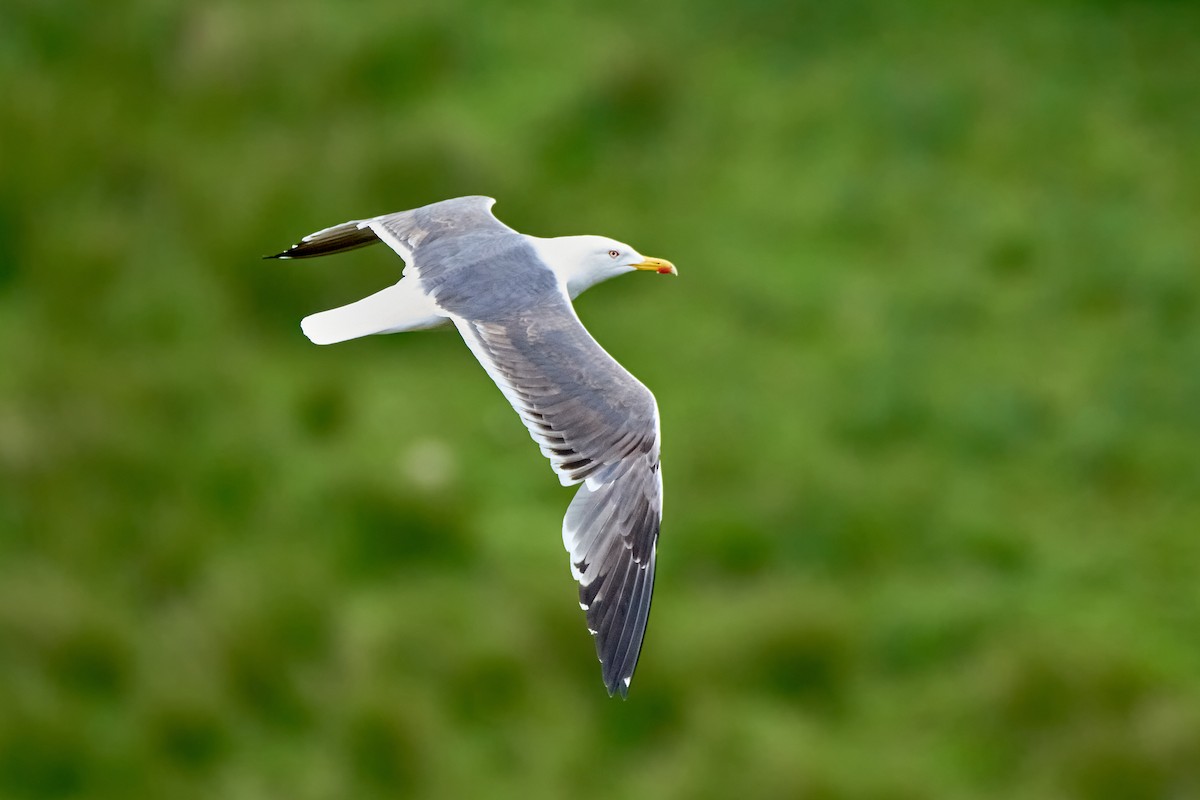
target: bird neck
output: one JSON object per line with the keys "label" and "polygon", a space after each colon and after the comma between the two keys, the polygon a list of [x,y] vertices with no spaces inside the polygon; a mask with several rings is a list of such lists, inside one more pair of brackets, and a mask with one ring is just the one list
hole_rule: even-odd
{"label": "bird neck", "polygon": [[594,262],[590,257],[594,244],[585,236],[567,236],[547,238],[524,236],[539,257],[552,271],[571,299],[575,298],[584,291],[598,283],[616,276],[626,270],[615,265],[612,270],[594,269]]}

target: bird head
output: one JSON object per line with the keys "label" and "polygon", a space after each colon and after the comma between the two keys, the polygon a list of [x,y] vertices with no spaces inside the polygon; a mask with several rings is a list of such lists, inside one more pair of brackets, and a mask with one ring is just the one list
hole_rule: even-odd
{"label": "bird head", "polygon": [[670,261],[644,256],[627,244],[603,236],[585,235],[539,239],[528,237],[541,258],[552,268],[572,298],[594,285],[617,275],[638,271],[647,271],[665,274],[678,275],[677,270]]}

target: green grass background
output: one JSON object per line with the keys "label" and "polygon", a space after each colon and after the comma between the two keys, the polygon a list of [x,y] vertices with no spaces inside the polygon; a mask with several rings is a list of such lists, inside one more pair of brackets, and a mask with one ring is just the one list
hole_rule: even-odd
{"label": "green grass background", "polygon": [[[1190,798],[1200,793],[1200,7],[1188,2],[661,2],[207,2],[6,0],[0,14],[0,797],[23,798],[917,798]],[[309,263],[259,261],[317,227],[469,193],[494,195],[501,219],[534,235],[603,232],[679,265],[678,280],[638,274],[592,289],[578,309],[597,339],[655,391],[662,409],[666,498],[654,614],[629,701],[606,697],[559,537],[568,498],[509,409],[455,334],[414,334],[315,348],[298,331],[302,315],[357,299],[395,280],[400,263],[382,247]]]}

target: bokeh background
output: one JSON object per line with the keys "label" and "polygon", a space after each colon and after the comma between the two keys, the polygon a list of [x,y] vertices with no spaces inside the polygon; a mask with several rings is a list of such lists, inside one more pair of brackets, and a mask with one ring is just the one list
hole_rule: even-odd
{"label": "bokeh background", "polygon": [[[1200,10],[1187,2],[631,2],[209,2],[5,0],[0,18],[0,796],[15,798],[994,798],[1200,798]],[[357,299],[396,280],[400,263],[383,247],[306,263],[259,260],[327,224],[472,193],[495,195],[501,219],[534,235],[604,232],[680,265],[679,279],[632,276],[593,289],[578,306],[596,338],[656,392],[663,414],[666,511],[652,624],[628,702],[606,697],[558,533],[568,498],[496,390],[453,333],[410,334],[315,348],[298,331],[302,315]]]}

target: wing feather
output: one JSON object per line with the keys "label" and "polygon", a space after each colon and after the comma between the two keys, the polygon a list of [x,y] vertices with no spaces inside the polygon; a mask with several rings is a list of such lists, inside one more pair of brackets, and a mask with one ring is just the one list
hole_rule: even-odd
{"label": "wing feather", "polygon": [[481,196],[468,196],[438,202],[419,208],[361,220],[353,220],[309,234],[296,244],[271,258],[294,259],[315,257],[347,251],[384,241],[402,258],[408,267],[413,268],[413,255],[418,246],[465,234],[515,233],[495,217],[490,210],[495,202],[493,198]]}
{"label": "wing feather", "polygon": [[581,484],[563,519],[563,543],[569,553],[571,572],[580,585],[580,601],[595,639],[604,681],[610,693],[627,694],[645,633],[653,593],[654,565],[661,518],[661,481],[658,410],[653,395],[595,342],[579,321],[565,296],[540,303],[535,313],[529,309],[480,321],[451,316],[467,344],[515,409],[564,485]]}

